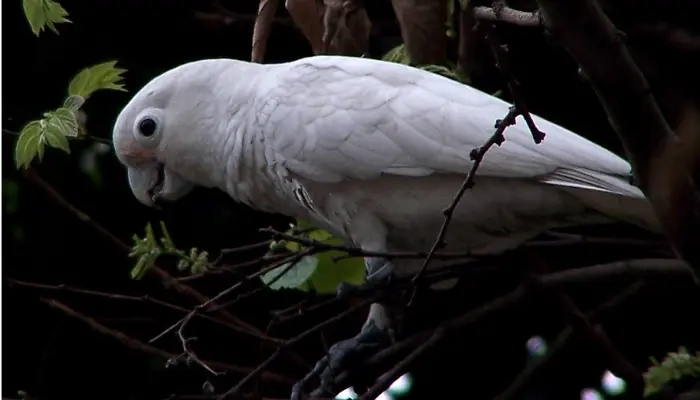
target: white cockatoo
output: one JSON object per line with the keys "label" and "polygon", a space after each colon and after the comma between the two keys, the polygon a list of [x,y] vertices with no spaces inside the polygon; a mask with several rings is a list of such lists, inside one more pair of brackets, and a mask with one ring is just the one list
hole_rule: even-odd
{"label": "white cockatoo", "polygon": [[[469,152],[485,143],[494,131],[494,122],[508,114],[509,104],[469,86],[417,68],[372,59],[337,56],[315,56],[286,63],[266,65],[228,59],[211,59],[186,63],[153,79],[132,98],[117,118],[112,137],[118,159],[127,167],[129,184],[137,200],[148,206],[181,198],[197,185],[221,189],[234,199],[253,208],[309,221],[367,251],[428,251],[445,220],[441,211],[448,206],[473,163]],[[624,159],[560,126],[532,114],[536,126],[547,135],[543,142],[536,145],[522,116],[505,131],[506,142],[488,151],[476,175],[476,186],[465,194],[453,215],[445,241],[447,251],[468,251],[475,254],[493,254],[511,249],[547,230],[558,227],[624,221],[658,233],[659,226],[648,200],[630,181],[631,167]],[[392,320],[389,308],[379,303],[373,304],[360,334],[334,346],[324,360],[323,382],[327,384],[352,352],[376,351],[384,342]],[[366,257],[367,284],[389,277],[416,274],[424,260],[389,260],[379,257]],[[299,398],[298,386],[292,396]]]}

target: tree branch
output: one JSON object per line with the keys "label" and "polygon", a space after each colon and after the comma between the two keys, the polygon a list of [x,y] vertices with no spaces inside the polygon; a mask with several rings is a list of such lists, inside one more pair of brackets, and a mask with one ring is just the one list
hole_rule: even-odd
{"label": "tree branch", "polygon": [[689,166],[689,161],[695,159],[700,155],[683,151],[684,141],[674,135],[659,108],[645,78],[629,53],[620,34],[595,0],[573,0],[565,2],[554,0],[537,0],[547,28],[577,62],[593,87],[622,143],[633,168],[634,177],[650,201],[664,231],[669,238],[678,256],[686,260],[693,270],[696,282],[700,283],[700,249],[697,245],[697,239],[700,235],[700,197],[694,183],[694,173]]}
{"label": "tree branch", "polygon": [[[38,176],[34,170],[29,169],[22,172],[23,176],[43,191],[58,204],[74,214],[77,218],[86,223],[98,233],[106,238],[114,245],[121,250],[127,252],[131,251],[131,247],[83,212],[69,202],[57,191],[48,183]],[[166,287],[171,287],[183,294],[202,303],[209,302],[208,298],[192,287],[184,284],[175,279],[165,270],[157,266],[153,266],[150,270],[159,278]],[[237,329],[241,333],[253,336],[260,339],[264,339],[267,336],[254,326],[243,321],[224,310],[220,310],[219,313],[223,318],[229,320]]]}
{"label": "tree branch", "polygon": [[[391,370],[370,389],[371,393],[381,393],[417,359],[444,338],[493,313],[504,309],[522,301],[534,285],[537,289],[544,288],[558,288],[571,283],[578,283],[598,281],[608,277],[621,275],[642,278],[650,271],[666,276],[685,276],[689,275],[689,269],[682,261],[673,259],[638,259],[598,265],[533,276],[531,284],[522,284],[509,293],[493,300],[480,307],[448,320],[442,323],[435,329],[428,329],[404,339],[388,348],[381,351],[367,361],[367,364],[376,365],[407,351],[413,349],[403,360],[399,360]],[[334,388],[347,384],[354,371],[348,371],[338,376]],[[605,307],[620,301],[620,296],[606,303]],[[322,394],[321,390],[317,389],[311,395]],[[574,322],[580,322],[580,318]]]}
{"label": "tree branch", "polygon": [[[167,360],[177,359],[178,355],[170,353],[132,338],[121,332],[107,327],[101,324],[95,320],[81,313],[58,301],[51,299],[41,298],[40,300],[48,305],[61,311],[72,317],[76,318],[87,324],[96,331],[103,334],[117,339],[127,347],[147,353],[159,356]],[[208,364],[224,370],[234,371],[240,373],[250,373],[252,368],[241,367],[215,361],[207,361]],[[264,378],[268,380],[284,383],[291,383],[288,378],[272,373],[264,373]]]}
{"label": "tree branch", "polygon": [[278,6],[279,0],[260,0],[259,5],[258,12],[254,22],[252,45],[251,62],[262,63],[264,60],[268,40],[271,33],[272,25]]}
{"label": "tree branch", "polygon": [[[191,313],[189,309],[157,299],[147,295],[141,296],[133,296],[114,293],[109,293],[73,287],[64,284],[54,285],[24,281],[6,277],[4,280],[10,286],[15,286],[38,289],[42,290],[63,292],[79,294],[94,297],[99,297],[121,301],[138,302],[148,303],[152,304],[175,311],[186,314]],[[203,314],[199,314],[198,316],[220,325],[228,327],[238,332],[240,328],[225,320],[219,319]],[[281,342],[283,340],[267,337],[261,340],[263,340],[275,343]]]}
{"label": "tree branch", "polygon": [[487,7],[483,6],[474,7],[474,14],[478,20],[497,22],[503,22],[524,27],[540,27],[541,25],[539,12],[526,12],[517,10],[506,6],[499,8]]}

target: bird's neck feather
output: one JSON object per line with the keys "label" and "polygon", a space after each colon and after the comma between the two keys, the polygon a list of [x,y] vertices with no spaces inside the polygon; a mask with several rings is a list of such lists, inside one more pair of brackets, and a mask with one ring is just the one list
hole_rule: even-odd
{"label": "bird's neck feather", "polygon": [[273,206],[280,200],[268,189],[284,178],[277,171],[271,155],[265,148],[261,130],[257,125],[256,117],[257,111],[267,98],[267,94],[274,86],[274,65],[244,64],[240,67],[251,71],[246,71],[236,68],[228,75],[223,75],[221,84],[215,90],[215,94],[225,106],[220,109],[219,126],[208,133],[213,138],[208,142],[210,147],[204,150],[202,154],[193,155],[199,162],[205,164],[203,170],[208,172],[203,186],[215,187],[229,194],[234,200],[263,211],[271,211],[278,207]]}

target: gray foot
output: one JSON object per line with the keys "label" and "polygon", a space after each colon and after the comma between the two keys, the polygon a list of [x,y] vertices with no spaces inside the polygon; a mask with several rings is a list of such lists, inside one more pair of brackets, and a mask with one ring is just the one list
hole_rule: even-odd
{"label": "gray foot", "polygon": [[387,260],[380,258],[371,258],[366,261],[368,274],[365,282],[359,285],[343,282],[336,288],[337,298],[347,298],[348,296],[362,292],[369,291],[379,286],[389,283],[393,277],[394,267],[392,263]]}
{"label": "gray foot", "polygon": [[334,344],[329,350],[327,355],[318,361],[310,373],[292,387],[291,400],[302,400],[305,386],[318,374],[324,395],[332,395],[333,386],[338,374],[359,364],[367,359],[371,355],[387,347],[391,342],[388,332],[378,327],[371,321],[365,325],[360,333],[354,337]]}

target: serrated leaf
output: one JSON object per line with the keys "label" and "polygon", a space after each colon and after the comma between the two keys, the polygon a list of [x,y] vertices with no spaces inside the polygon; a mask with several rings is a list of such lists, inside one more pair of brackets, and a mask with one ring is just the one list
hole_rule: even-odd
{"label": "serrated leaf", "polygon": [[42,136],[42,140],[51,147],[60,149],[66,152],[66,153],[70,153],[70,149],[68,140],[66,136],[59,130],[55,127],[48,126]]}
{"label": "serrated leaf", "polygon": [[28,123],[22,130],[15,147],[15,162],[17,168],[28,168],[32,161],[37,155],[39,147],[41,130],[42,128],[41,121],[36,120]]}
{"label": "serrated leaf", "polygon": [[126,91],[122,82],[123,78],[122,74],[127,71],[126,69],[116,68],[116,61],[110,61],[85,68],[79,72],[72,80],[69,85],[68,91],[69,95],[77,95],[87,99],[96,91],[101,90],[107,90]]}
{"label": "serrated leaf", "polygon": [[[72,111],[75,112],[79,110],[85,102],[85,98],[79,95],[73,94],[67,97],[64,101],[63,107]],[[76,119],[77,121],[77,117],[76,115]]]}
{"label": "serrated leaf", "polygon": [[77,137],[79,126],[74,112],[67,108],[61,107],[51,113],[46,119],[47,130],[61,134],[65,137]]}
{"label": "serrated leaf", "polygon": [[283,275],[276,279],[281,274],[289,267],[289,263],[286,263],[278,267],[267,272],[260,277],[264,284],[273,290],[277,290],[285,288],[297,288],[306,282],[315,270],[318,263],[318,258],[313,255],[309,255],[302,258]]}
{"label": "serrated leaf", "polygon": [[60,4],[51,0],[23,0],[23,8],[27,20],[33,33],[37,36],[47,27],[58,34],[55,24],[62,23],[72,23],[66,18],[69,14]]}

